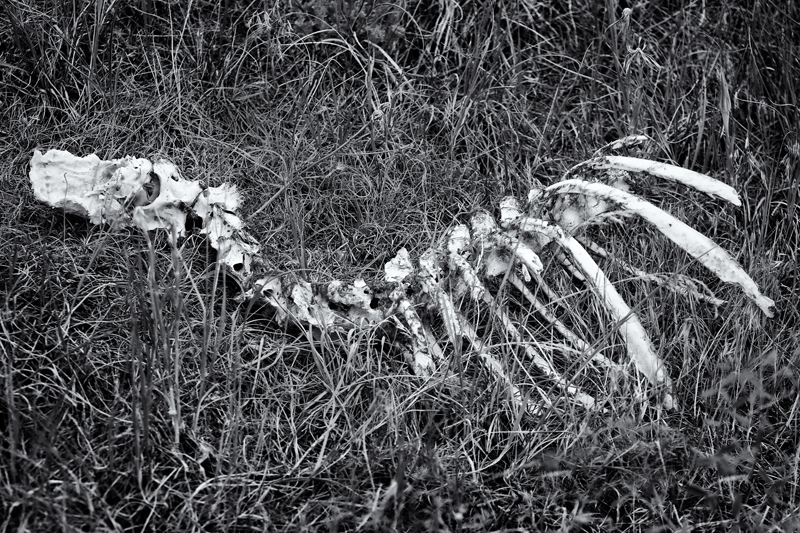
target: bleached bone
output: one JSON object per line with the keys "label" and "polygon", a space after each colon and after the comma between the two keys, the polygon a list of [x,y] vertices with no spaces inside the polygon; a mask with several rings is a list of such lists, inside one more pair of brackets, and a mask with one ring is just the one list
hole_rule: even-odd
{"label": "bleached bone", "polygon": [[[501,324],[506,330],[518,343],[522,345],[537,367],[556,382],[562,389],[574,396],[578,402],[591,409],[595,408],[596,402],[591,396],[570,385],[533,347],[529,345],[515,327],[502,307],[496,306],[490,294],[478,277],[472,267],[463,256],[470,244],[467,231],[465,226],[457,226],[452,232],[447,244],[451,263],[456,265],[459,273],[469,289],[469,293],[473,300],[477,302],[483,301],[490,305]],[[508,381],[505,371],[500,363],[487,350],[479,349],[479,354],[485,365],[503,381]],[[487,223],[483,213],[479,213],[477,219],[473,216],[473,225],[485,230],[478,239],[484,247],[488,245],[486,239],[495,226]],[[477,347],[475,329],[466,319],[462,318],[461,322],[466,324],[469,330],[468,336],[472,345]],[[512,268],[511,264],[501,262],[500,256],[494,254],[493,260],[503,265],[502,269],[491,275],[498,275]],[[515,388],[513,394],[517,399],[517,393]],[[532,252],[538,262],[538,257]]]}
{"label": "bleached bone", "polygon": [[680,167],[638,158],[619,156],[602,156],[588,161],[579,165],[597,169],[615,169],[636,172],[643,172],[664,179],[681,183],[714,197],[724,199],[737,206],[741,206],[741,201],[737,191],[728,185],[705,175]]}
{"label": "bleached bone", "polygon": [[405,248],[401,248],[393,259],[385,264],[384,269],[386,281],[395,285],[390,294],[391,299],[401,312],[408,326],[406,330],[411,340],[411,359],[414,371],[417,375],[427,377],[431,376],[435,370],[437,363],[441,365],[444,359],[442,350],[422,321],[414,308],[413,303],[406,295],[408,288],[405,280],[411,276],[415,270],[408,252]]}
{"label": "bleached bone", "polygon": [[574,237],[564,234],[558,237],[559,244],[564,248],[569,251],[586,276],[593,281],[607,308],[616,322],[620,324],[619,330],[626,343],[628,354],[636,367],[652,384],[664,384],[667,390],[663,402],[666,409],[674,409],[676,404],[671,392],[672,384],[663,361],[656,353],[651,342],[638,317],[630,308],[591,257]]}
{"label": "bleached bone", "polygon": [[542,271],[543,267],[541,260],[533,249],[524,242],[507,233],[500,231],[493,218],[486,211],[479,211],[472,215],[471,223],[475,236],[484,248],[493,248],[500,247],[505,249],[518,258],[530,273],[538,273]]}
{"label": "bleached bone", "polygon": [[[431,337],[426,330],[421,319],[414,309],[413,305],[410,300],[399,293],[393,293],[394,297],[399,309],[402,313],[408,328],[403,328],[411,338],[411,360],[415,374],[419,376],[428,377],[434,373],[436,368],[435,356],[442,353],[437,343],[431,341]],[[439,361],[441,362],[442,357],[438,357]],[[404,327],[400,323],[399,327]]]}
{"label": "bleached bone", "polygon": [[64,151],[50,150],[44,155],[36,149],[31,160],[30,177],[35,197],[41,201],[65,211],[87,217],[95,225],[120,219],[125,223],[130,221],[130,213],[135,206],[142,206],[152,201],[148,196],[154,192],[146,189],[144,184],[149,183],[153,165],[148,159],[128,158],[111,161],[104,161],[94,154],[81,158]]}
{"label": "bleached bone", "polygon": [[451,297],[442,287],[439,280],[441,270],[436,250],[430,248],[420,257],[419,262],[420,267],[418,276],[422,284],[422,290],[431,297],[433,305],[438,311],[443,321],[450,341],[458,352],[461,339],[461,330],[455,307]]}
{"label": "bleached bone", "polygon": [[450,270],[459,272],[466,289],[473,300],[480,300],[486,290],[479,277],[467,260],[463,255],[471,245],[471,237],[466,226],[462,225],[457,225],[450,233],[447,243],[449,266]]}
{"label": "bleached bone", "polygon": [[581,270],[586,279],[591,280],[593,286],[613,318],[619,325],[619,330],[625,342],[628,355],[637,370],[655,385],[663,385],[667,390],[664,401],[664,406],[670,409],[675,408],[676,404],[671,394],[672,386],[663,361],[656,353],[649,338],[640,321],[594,261],[576,240],[560,227],[551,225],[545,221],[528,217],[514,216],[506,218],[503,222],[509,229],[513,229],[558,243],[571,256],[572,260]]}
{"label": "bleached bone", "polygon": [[580,180],[568,180],[549,186],[546,191],[552,193],[576,193],[600,198],[617,203],[623,208],[644,218],[671,240],[685,250],[718,276],[723,281],[739,285],[748,297],[756,303],[766,316],[772,317],[774,301],[761,294],[756,284],[742,268],[729,254],[710,239],[652,204],[632,194],[601,183],[591,183]]}
{"label": "bleached bone", "polygon": [[[312,284],[289,273],[259,277],[252,275],[256,265],[262,273],[268,263],[260,256],[258,242],[247,233],[238,215],[239,197],[234,185],[211,187],[183,179],[171,162],[129,158],[104,161],[94,155],[79,157],[53,149],[44,154],[36,150],[31,161],[30,179],[37,199],[89,219],[94,223],[140,227],[144,232],[162,228],[179,237],[185,236],[186,217],[192,215],[202,220],[202,232],[218,252],[218,262],[228,266],[243,288],[242,297],[261,301],[273,309],[275,320],[328,331],[348,331],[393,323],[407,343],[399,346],[417,375],[428,378],[445,367],[445,355],[431,324],[419,315],[418,307],[437,310],[455,354],[460,355],[462,337],[469,342],[484,365],[510,392],[514,403],[534,413],[539,405],[525,398],[505,367],[456,301],[468,293],[472,305],[484,310],[529,357],[535,366],[573,400],[590,410],[599,407],[595,399],[568,381],[536,347],[536,340],[524,337],[525,325],[515,323],[509,310],[484,285],[482,277],[503,276],[514,287],[577,352],[589,355],[588,344],[568,329],[526,285],[533,282],[555,304],[561,299],[544,283],[540,254],[550,242],[558,244],[564,267],[580,279],[590,281],[618,325],[632,363],[652,383],[666,387],[665,407],[674,408],[670,378],[640,322],[587,252],[569,233],[547,221],[523,215],[515,198],[502,200],[500,228],[490,214],[481,210],[471,217],[472,235],[466,226],[455,226],[445,242],[428,250],[415,266],[405,248],[385,265],[385,282],[366,283],[362,280]],[[626,192],[625,171],[643,171],[682,182],[737,204],[736,192],[708,177],[666,165],[608,155],[582,164],[590,167],[619,169],[605,184],[569,180],[529,193],[529,204],[540,211],[549,195],[566,193],[579,200],[576,209],[568,202],[544,214],[574,230],[578,227],[568,220],[571,215],[579,225],[605,213],[613,204],[644,217],[724,279],[738,284],[771,317],[772,301],[759,293],[756,285],[730,257],[709,240],[656,207]],[[597,353],[592,358],[615,374],[621,365]],[[541,385],[533,385],[546,403],[553,403]],[[518,369],[533,380],[524,365]]]}
{"label": "bleached bone", "polygon": [[218,253],[217,261],[232,268],[234,272],[245,278],[251,273],[252,260],[260,254],[257,241],[244,231],[242,222],[235,213],[239,206],[239,196],[234,184],[224,184],[219,187],[206,187],[198,182],[183,179],[172,163],[161,159],[151,164],[149,160],[129,157],[103,162],[95,153],[84,157],[77,157],[65,151],[50,150],[44,154],[36,150],[31,160],[29,175],[36,199],[67,212],[87,217],[94,224],[106,223],[117,226],[136,225],[146,232],[157,229],[176,230],[178,238],[185,236],[186,218],[191,213],[202,219],[202,230]]}

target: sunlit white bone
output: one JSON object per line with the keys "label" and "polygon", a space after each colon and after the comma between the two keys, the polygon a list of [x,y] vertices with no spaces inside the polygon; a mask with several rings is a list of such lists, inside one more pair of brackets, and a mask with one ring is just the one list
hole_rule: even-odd
{"label": "sunlit white bone", "polygon": [[664,362],[654,349],[651,342],[638,317],[619,294],[613,285],[577,240],[561,228],[537,219],[523,217],[513,224],[522,232],[539,233],[556,242],[570,255],[572,260],[582,272],[586,279],[591,281],[598,295],[615,321],[619,324],[619,331],[625,341],[627,353],[637,370],[654,385],[663,384],[667,390],[664,401],[665,407],[672,409],[677,405],[671,394],[672,385]]}
{"label": "sunlit white bone", "polygon": [[142,205],[135,206],[133,210],[133,221],[145,231],[152,231],[158,229],[170,229],[175,228],[179,237],[184,237],[188,207],[194,206],[203,189],[199,183],[186,180],[181,177],[173,164],[163,160],[159,160],[152,164],[152,169],[148,183],[152,187],[152,192],[148,197],[148,202]]}
{"label": "sunlit white bone", "polygon": [[396,254],[395,257],[385,264],[384,269],[386,281],[392,283],[401,282],[415,271],[408,252],[405,248],[401,248]]}
{"label": "sunlit white bone", "polygon": [[150,161],[146,159],[128,157],[114,160],[101,160],[95,153],[84,157],[77,157],[66,151],[50,150],[43,154],[36,149],[31,160],[29,176],[37,199],[67,212],[85,216],[95,224],[106,223],[117,226],[135,225],[146,231],[160,229],[175,230],[177,237],[185,236],[187,216],[192,213],[203,220],[202,230],[218,253],[218,261],[245,276],[250,272],[252,258],[258,255],[259,249],[257,241],[244,231],[242,222],[235,213],[239,205],[239,196],[235,186],[226,184],[219,187],[204,187],[200,182],[183,179],[174,164],[164,160]]}
{"label": "sunlit white bone", "polygon": [[432,299],[434,305],[438,310],[443,321],[450,341],[456,349],[460,351],[461,330],[454,304],[451,297],[442,287],[439,278],[441,270],[436,250],[430,248],[419,258],[419,276],[423,289]]}
{"label": "sunlit white bone", "polygon": [[[489,292],[484,289],[472,292],[473,297],[482,299],[493,311],[494,316],[502,326],[509,336],[519,344],[539,369],[579,403],[588,409],[593,409],[597,406],[595,399],[567,381],[539,351],[531,342],[527,341],[514,324],[504,307],[497,304]],[[479,239],[484,246],[491,246],[487,241],[497,234],[497,227],[493,220],[487,219],[488,214],[484,212],[477,212],[473,217],[473,226],[480,235]],[[513,237],[505,235],[506,239],[493,239],[504,246],[513,246],[518,251],[521,246],[525,247],[531,255],[515,254],[523,263],[538,272],[542,269],[541,263],[535,253]],[[459,247],[464,245],[463,240],[457,240],[449,244],[451,254],[460,254],[463,250]],[[496,371],[495,365],[490,360],[486,358],[491,370]],[[509,265],[506,269],[512,269],[514,265]],[[494,256],[498,261],[500,256]],[[469,278],[475,277],[470,273]],[[532,258],[538,263],[535,265]]]}
{"label": "sunlit white bone", "polygon": [[35,196],[38,200],[71,213],[87,217],[95,224],[114,221],[129,222],[133,206],[145,205],[149,202],[148,193],[144,185],[150,182],[150,174],[153,169],[152,163],[146,159],[128,158],[106,161],[93,154],[83,157],[77,157],[66,151],[50,150],[44,154],[36,149],[30,163],[30,178]]}
{"label": "sunlit white bone", "polygon": [[444,358],[441,348],[427,329],[414,308],[414,304],[407,295],[408,286],[405,284],[405,280],[410,277],[415,270],[408,252],[405,248],[401,248],[394,257],[384,265],[385,278],[387,282],[394,284],[394,288],[391,292],[389,297],[402,314],[405,324],[399,324],[408,334],[411,345],[410,362],[416,375],[427,377],[433,374],[437,365],[442,363]]}
{"label": "sunlit white bone", "polygon": [[622,208],[640,216],[652,224],[661,232],[676,244],[685,250],[718,276],[723,281],[739,285],[748,297],[756,303],[766,316],[772,317],[774,301],[762,294],[753,280],[731,256],[717,244],[678,219],[639,197],[602,183],[591,183],[580,180],[566,180],[548,187],[546,191],[552,193],[577,193],[587,196],[596,197],[619,204]]}
{"label": "sunlit white bone", "polygon": [[634,172],[643,172],[667,180],[678,182],[703,192],[711,196],[721,198],[737,206],[741,206],[741,201],[737,191],[730,186],[708,176],[678,166],[637,158],[621,156],[604,156],[587,161],[584,165],[598,169],[615,169]]}
{"label": "sunlit white bone", "polygon": [[567,234],[562,233],[559,228],[558,243],[569,252],[583,271],[587,278],[593,281],[597,291],[614,320],[619,324],[619,330],[626,343],[628,354],[639,372],[643,375],[653,384],[663,384],[666,389],[663,405],[669,409],[675,409],[676,403],[672,395],[672,383],[664,362],[656,352],[649,337],[641,323],[640,319],[630,308],[604,273],[575,238]]}

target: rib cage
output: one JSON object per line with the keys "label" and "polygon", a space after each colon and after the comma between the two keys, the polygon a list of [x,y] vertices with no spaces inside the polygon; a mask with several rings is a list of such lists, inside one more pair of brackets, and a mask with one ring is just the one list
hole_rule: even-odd
{"label": "rib cage", "polygon": [[[590,410],[603,409],[602,403],[562,372],[551,356],[530,333],[525,313],[515,313],[496,288],[514,292],[515,298],[536,312],[539,320],[577,356],[567,368],[590,366],[615,378],[628,374],[629,361],[638,373],[663,391],[662,402],[667,409],[677,407],[667,367],[655,351],[643,325],[573,233],[581,226],[607,214],[611,207],[641,215],[725,281],[735,283],[770,317],[773,304],[729,255],[711,241],[649,203],[627,192],[624,178],[631,169],[677,181],[737,204],[738,196],[729,186],[678,167],[631,158],[597,157],[579,166],[609,169],[612,185],[569,179],[530,193],[526,210],[512,197],[501,201],[499,225],[487,211],[473,213],[469,228],[458,224],[437,244],[428,249],[414,262],[404,248],[384,266],[384,280],[369,285],[362,280],[313,285],[291,274],[268,274],[269,264],[260,254],[257,240],[248,234],[236,213],[240,199],[234,186],[209,187],[183,179],[171,162],[129,158],[104,162],[94,155],[81,158],[55,149],[43,154],[36,151],[31,161],[30,178],[37,198],[49,205],[86,216],[94,223],[137,226],[146,232],[157,229],[169,229],[175,239],[184,235],[186,215],[191,212],[203,220],[202,230],[218,253],[218,259],[245,289],[240,297],[271,306],[276,321],[332,333],[393,324],[402,340],[398,347],[416,374],[426,379],[447,369],[449,354],[470,357],[475,355],[518,407],[535,413],[542,405],[564,399]],[[555,316],[553,303],[560,296],[546,283],[539,255],[545,247],[552,247],[564,270],[590,287],[617,326],[629,360],[617,362],[588,343]],[[518,386],[503,355],[495,350],[490,331],[499,332],[516,347],[519,359],[513,363],[535,381],[535,394]],[[691,281],[683,283],[678,290],[704,296]],[[531,213],[544,211],[546,218],[534,218]]]}

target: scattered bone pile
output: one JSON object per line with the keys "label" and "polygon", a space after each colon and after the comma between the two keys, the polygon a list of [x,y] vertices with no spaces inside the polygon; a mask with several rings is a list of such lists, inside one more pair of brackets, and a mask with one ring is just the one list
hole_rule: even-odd
{"label": "scattered bone pile", "polygon": [[[674,408],[670,377],[640,321],[574,234],[583,226],[605,216],[638,214],[726,282],[736,284],[769,317],[774,305],[729,254],[706,237],[650,203],[630,193],[625,179],[629,172],[642,172],[686,185],[740,206],[738,195],[732,188],[712,178],[681,168],[630,157],[598,156],[574,168],[608,169],[608,183],[567,179],[530,193],[525,210],[514,197],[502,200],[499,224],[488,212],[477,212],[471,217],[470,226],[456,225],[440,243],[425,251],[415,263],[404,248],[384,266],[384,281],[370,285],[361,280],[313,285],[289,273],[265,275],[267,261],[260,255],[258,241],[247,233],[237,213],[240,198],[234,184],[210,187],[184,179],[170,162],[131,158],[103,161],[95,155],[77,157],[65,151],[51,150],[43,154],[36,150],[31,161],[30,178],[37,200],[88,218],[92,223],[139,227],[144,231],[167,229],[176,240],[185,235],[187,214],[202,219],[201,231],[217,251],[219,263],[226,265],[245,290],[244,296],[271,305],[276,320],[329,332],[348,332],[391,322],[401,341],[399,347],[417,375],[427,377],[448,366],[446,353],[474,355],[505,388],[516,405],[532,412],[563,397],[592,411],[603,405],[564,376],[535,340],[526,337],[526,326],[488,286],[512,287],[519,300],[526,302],[564,343],[573,357],[589,359],[578,366],[592,365],[614,376],[624,375],[631,364],[639,374],[661,389],[664,407]],[[559,296],[545,282],[540,254],[546,246],[553,247],[562,267],[591,288],[616,324],[629,360],[616,362],[591,346],[554,314]],[[480,332],[499,329],[523,357],[514,363],[526,373],[526,382],[543,383],[532,392],[520,390],[503,358]],[[630,267],[631,272],[718,305],[722,303],[696,281],[678,276],[660,279]],[[606,253],[597,244],[584,241],[594,253]],[[641,137],[621,141],[625,147],[641,141]],[[530,212],[546,213],[545,218],[528,216]]]}

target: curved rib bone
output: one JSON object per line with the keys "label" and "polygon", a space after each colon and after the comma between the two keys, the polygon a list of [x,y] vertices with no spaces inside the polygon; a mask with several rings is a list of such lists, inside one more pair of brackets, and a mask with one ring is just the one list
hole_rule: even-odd
{"label": "curved rib bone", "polygon": [[723,281],[739,285],[748,297],[755,302],[767,317],[772,317],[774,301],[761,294],[756,284],[729,254],[710,239],[654,205],[634,195],[601,183],[591,183],[578,180],[567,180],[550,186],[546,190],[552,193],[576,193],[589,195],[617,203],[625,209],[637,214],[652,224],[667,237],[703,264]]}

